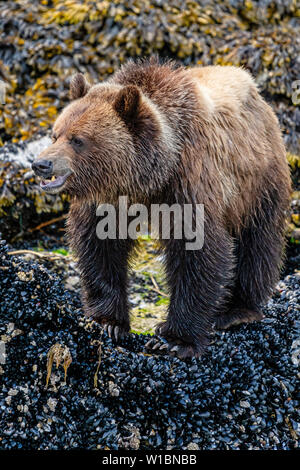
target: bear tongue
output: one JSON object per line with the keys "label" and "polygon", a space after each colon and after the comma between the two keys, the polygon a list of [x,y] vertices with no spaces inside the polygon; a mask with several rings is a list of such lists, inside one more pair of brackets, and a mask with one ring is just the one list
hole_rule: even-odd
{"label": "bear tongue", "polygon": [[61,186],[64,182],[65,182],[66,178],[65,176],[57,176],[55,179],[51,180],[42,180],[41,183],[41,187],[44,188],[53,188]]}

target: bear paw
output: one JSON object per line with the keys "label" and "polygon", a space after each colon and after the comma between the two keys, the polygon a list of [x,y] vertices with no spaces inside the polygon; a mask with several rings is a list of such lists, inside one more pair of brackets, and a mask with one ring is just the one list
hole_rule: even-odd
{"label": "bear paw", "polygon": [[261,320],[265,317],[262,312],[258,310],[252,310],[244,308],[235,308],[217,317],[215,323],[215,328],[219,330],[226,330],[232,326],[236,326],[245,323],[250,323]]}
{"label": "bear paw", "polygon": [[146,349],[150,350],[156,354],[161,354],[166,353],[172,356],[175,356],[181,359],[191,358],[195,357],[196,358],[200,357],[204,352],[207,341],[203,340],[202,344],[200,337],[198,341],[188,337],[179,337],[173,333],[168,322],[163,322],[158,324],[156,328],[156,334],[158,337],[151,338],[146,344]]}

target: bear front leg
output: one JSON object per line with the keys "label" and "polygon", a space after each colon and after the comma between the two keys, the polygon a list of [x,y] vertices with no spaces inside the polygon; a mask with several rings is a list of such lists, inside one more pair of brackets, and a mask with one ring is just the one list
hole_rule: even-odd
{"label": "bear front leg", "polygon": [[170,291],[170,303],[166,321],[158,325],[156,333],[167,341],[162,344],[153,339],[147,343],[147,347],[157,352],[166,350],[182,359],[190,357],[201,357],[210,341],[213,330],[216,315],[225,308],[225,301],[232,278],[233,265],[232,248],[232,239],[226,231],[216,225],[205,222],[204,245],[200,250],[186,250],[184,240],[170,240],[165,244],[166,270]]}
{"label": "bear front leg", "polygon": [[81,272],[83,306],[84,306],[85,315],[103,325],[109,336],[117,340],[129,332],[130,328],[129,315],[129,309],[127,297],[127,264],[129,249],[128,245],[125,240],[99,240],[94,255],[85,251],[81,253],[78,264]]}
{"label": "bear front leg", "polygon": [[86,316],[96,321],[105,327],[109,335],[117,340],[129,332],[130,328],[127,294],[128,274],[128,261],[132,245],[132,240],[117,240],[109,239],[101,240],[97,237],[96,228],[99,219],[96,215],[96,206],[79,206],[73,205],[70,210],[68,222],[68,235],[71,246],[78,259],[78,266],[81,276],[83,305]]}

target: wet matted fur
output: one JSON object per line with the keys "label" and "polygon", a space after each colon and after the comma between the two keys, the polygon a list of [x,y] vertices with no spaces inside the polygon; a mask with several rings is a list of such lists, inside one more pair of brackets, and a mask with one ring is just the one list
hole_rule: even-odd
{"label": "wet matted fur", "polygon": [[186,240],[162,240],[167,278],[170,291],[170,303],[166,320],[159,328],[159,332],[177,352],[180,357],[200,356],[209,342],[214,327],[226,328],[233,324],[261,319],[261,307],[270,295],[278,278],[284,244],[285,214],[289,204],[290,178],[278,122],[272,110],[260,95],[251,76],[241,68],[216,66],[190,68],[178,67],[171,62],[160,64],[155,60],[129,63],[105,82],[91,86],[80,73],[73,78],[70,89],[72,103],[61,113],[54,126],[54,142],[39,158],[53,161],[54,169],[65,167],[72,171],[64,187],[73,197],[67,225],[70,243],[78,258],[82,279],[84,308],[88,316],[115,329],[116,336],[128,332],[130,328],[127,295],[129,261],[134,249],[134,240],[99,240],[96,235],[96,207],[101,202],[117,204],[118,196],[127,195],[130,203],[139,202],[148,206],[152,203],[204,204],[205,212],[203,249],[191,251],[185,249]]}

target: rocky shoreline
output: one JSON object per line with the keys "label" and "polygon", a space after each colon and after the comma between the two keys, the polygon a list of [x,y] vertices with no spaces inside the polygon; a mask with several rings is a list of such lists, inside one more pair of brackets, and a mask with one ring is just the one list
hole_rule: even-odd
{"label": "rocky shoreline", "polygon": [[150,356],[144,347],[150,336],[133,334],[116,347],[99,326],[84,319],[78,292],[66,290],[58,276],[40,264],[7,253],[8,248],[2,240],[0,259],[0,287],[2,295],[0,310],[0,337],[5,346],[6,358],[0,369],[2,385],[0,400],[0,448],[5,449],[214,449],[293,449],[299,447],[299,404],[300,318],[299,314],[300,286],[299,274],[288,275],[279,283],[275,294],[265,309],[266,318],[260,323],[237,327],[215,336],[208,352],[203,358],[185,361],[166,356]]}

